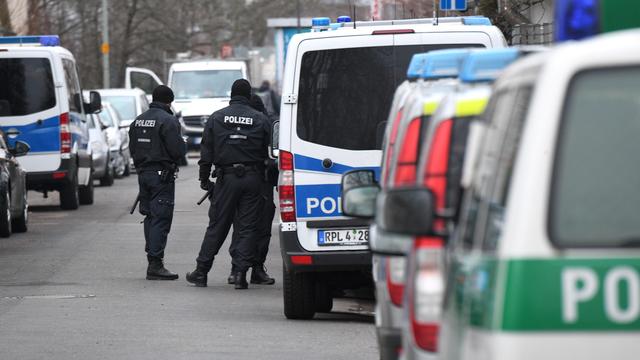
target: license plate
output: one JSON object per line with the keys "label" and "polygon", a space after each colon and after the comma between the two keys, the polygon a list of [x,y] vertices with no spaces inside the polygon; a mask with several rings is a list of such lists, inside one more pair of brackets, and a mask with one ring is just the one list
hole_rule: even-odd
{"label": "license plate", "polygon": [[347,230],[318,230],[318,246],[353,246],[367,244],[369,239],[369,229],[351,229]]}

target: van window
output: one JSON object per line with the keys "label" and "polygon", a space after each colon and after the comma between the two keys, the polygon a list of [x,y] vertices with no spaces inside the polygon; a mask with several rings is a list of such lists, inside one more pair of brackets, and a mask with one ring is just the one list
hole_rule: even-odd
{"label": "van window", "polygon": [[75,66],[73,62],[67,59],[62,59],[62,62],[64,70],[66,89],[68,97],[69,111],[73,113],[81,113],[82,109],[77,106],[82,104],[77,102],[77,98],[82,99],[78,80]]}
{"label": "van window", "polygon": [[231,93],[231,87],[234,81],[238,79],[244,78],[241,70],[208,70],[204,71],[177,71],[173,73],[171,86],[177,99],[217,98],[220,97],[230,97]]}
{"label": "van window", "polygon": [[0,116],[21,116],[40,112],[51,108],[56,105],[56,100],[51,65],[49,59],[43,58],[2,58],[0,61],[0,85]]}
{"label": "van window", "polygon": [[566,98],[558,140],[550,202],[550,238],[558,247],[586,247],[590,246],[605,247],[640,247],[640,218],[639,214],[640,194],[640,168],[638,158],[640,149],[640,66],[589,70],[579,73],[571,81]]}
{"label": "van window", "polygon": [[380,149],[376,136],[378,127],[387,119],[396,88],[406,77],[406,70],[413,54],[446,48],[482,46],[466,44],[442,45],[412,45],[335,49],[306,52],[302,58],[299,85],[297,120],[297,134],[300,139],[322,145],[350,150],[373,150]]}
{"label": "van window", "polygon": [[154,89],[159,85],[155,79],[149,74],[137,71],[135,71],[130,73],[131,79],[131,83],[132,87],[136,88],[140,88],[142,90],[147,94],[152,94]]}

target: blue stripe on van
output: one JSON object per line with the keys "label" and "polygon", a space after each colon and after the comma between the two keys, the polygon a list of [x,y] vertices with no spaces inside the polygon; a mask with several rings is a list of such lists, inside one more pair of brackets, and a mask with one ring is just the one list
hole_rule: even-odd
{"label": "blue stripe on van", "polygon": [[305,156],[304,155],[294,154],[294,164],[295,170],[303,170],[321,172],[326,173],[343,174],[348,171],[353,170],[366,170],[364,169],[373,170],[376,174],[376,178],[379,178],[380,171],[380,167],[353,167],[337,163],[333,163],[332,167],[328,169],[324,168],[322,164],[323,160]]}
{"label": "blue stripe on van", "polygon": [[19,131],[20,133],[17,137],[9,139],[10,147],[14,141],[19,140],[25,142],[30,145],[30,150],[29,154],[40,152],[55,152],[60,150],[60,137],[59,116],[54,117],[42,120],[41,124],[34,122],[26,125],[16,126],[8,126],[4,125],[0,126],[4,132],[15,129]]}

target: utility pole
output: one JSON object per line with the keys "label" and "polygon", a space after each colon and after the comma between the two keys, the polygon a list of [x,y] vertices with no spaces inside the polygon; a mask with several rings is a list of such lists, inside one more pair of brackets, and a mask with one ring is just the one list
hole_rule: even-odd
{"label": "utility pole", "polygon": [[296,4],[297,20],[297,33],[300,33],[301,31],[301,9],[300,0],[296,0]]}
{"label": "utility pole", "polygon": [[110,51],[109,36],[109,28],[108,5],[108,0],[102,0],[102,40],[101,51],[103,55],[103,88],[110,88],[110,66],[109,55]]}

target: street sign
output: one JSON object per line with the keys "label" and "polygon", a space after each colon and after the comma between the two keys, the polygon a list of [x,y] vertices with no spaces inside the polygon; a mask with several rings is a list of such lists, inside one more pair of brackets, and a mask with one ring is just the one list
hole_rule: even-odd
{"label": "street sign", "polygon": [[443,11],[466,11],[467,9],[467,0],[440,0],[440,10]]}

